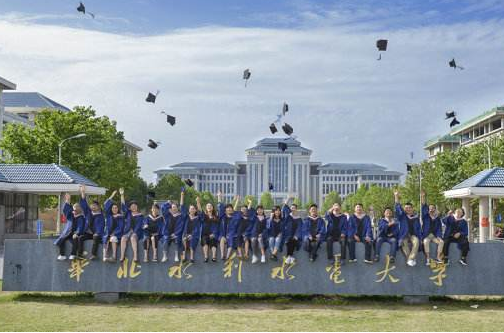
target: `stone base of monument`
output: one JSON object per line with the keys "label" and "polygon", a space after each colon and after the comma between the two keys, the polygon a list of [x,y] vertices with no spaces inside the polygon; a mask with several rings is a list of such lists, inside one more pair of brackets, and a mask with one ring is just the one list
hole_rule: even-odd
{"label": "stone base of monument", "polygon": [[403,302],[406,304],[411,305],[424,304],[428,304],[429,302],[429,296],[419,295],[407,295],[403,296]]}
{"label": "stone base of monument", "polygon": [[94,293],[94,299],[99,302],[106,303],[114,303],[119,301],[121,293],[115,292],[96,292],[98,293]]}

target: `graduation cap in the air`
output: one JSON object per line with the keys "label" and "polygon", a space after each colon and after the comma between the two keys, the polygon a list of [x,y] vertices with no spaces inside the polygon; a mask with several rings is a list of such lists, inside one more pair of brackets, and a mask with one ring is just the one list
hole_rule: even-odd
{"label": "graduation cap in the air", "polygon": [[[380,52],[383,51],[386,51],[388,43],[388,40],[382,39],[378,40],[377,39],[376,46]],[[381,60],[381,53],[380,53],[379,58],[376,60]]]}
{"label": "graduation cap in the air", "polygon": [[149,147],[153,149],[156,149],[158,147],[159,143],[159,142],[154,141],[150,139],[149,138],[148,147]]}
{"label": "graduation cap in the air", "polygon": [[163,110],[161,113],[166,115],[167,117],[167,121],[166,119],[167,123],[168,123],[172,126],[174,126],[176,122],[176,117],[166,114]]}
{"label": "graduation cap in the air", "polygon": [[285,123],[282,127],[283,130],[285,134],[290,135],[293,133],[293,128],[287,123]]}
{"label": "graduation cap in the air", "polygon": [[[78,7],[77,6],[77,11],[79,12],[83,12],[81,13],[86,14],[86,11],[84,4],[81,1]],[[91,16],[94,20],[95,16],[93,13],[89,12],[87,14]]]}
{"label": "graduation cap in the air", "polygon": [[284,117],[285,115],[289,110],[289,107],[287,103],[285,101],[283,104],[282,113]]}
{"label": "graduation cap in the air", "polygon": [[406,163],[406,166],[407,172],[411,172],[412,170],[412,164]]}
{"label": "graduation cap in the air", "polygon": [[185,179],[184,182],[187,186],[192,187],[193,187],[194,183],[191,179]]}
{"label": "graduation cap in the air", "polygon": [[243,73],[243,78],[245,81],[245,88],[247,85],[248,78],[249,80],[251,76],[251,73],[249,69],[245,69]]}
{"label": "graduation cap in the air", "polygon": [[286,152],[284,151],[287,150],[287,144],[283,142],[278,142],[278,147],[281,151],[282,149],[282,152]]}
{"label": "graduation cap in the air", "polygon": [[445,120],[452,118],[455,118],[456,115],[455,111],[448,111],[444,114],[446,114],[446,116]]}
{"label": "graduation cap in the air", "polygon": [[146,102],[155,103],[158,93],[159,95],[159,90],[155,93],[157,94],[154,94],[150,92],[149,92],[147,97],[146,98]]}
{"label": "graduation cap in the air", "polygon": [[278,130],[273,122],[269,127],[270,130],[272,134],[275,134]]}
{"label": "graduation cap in the air", "polygon": [[450,127],[453,127],[461,123],[455,118],[457,117],[454,117],[452,121],[450,123]]}
{"label": "graduation cap in the air", "polygon": [[455,69],[457,69],[457,68],[461,70],[465,69],[461,66],[457,66],[455,59],[454,58],[450,61],[449,62],[449,66]]}
{"label": "graduation cap in the air", "polygon": [[270,192],[271,191],[274,189],[273,183],[270,182],[268,187]]}

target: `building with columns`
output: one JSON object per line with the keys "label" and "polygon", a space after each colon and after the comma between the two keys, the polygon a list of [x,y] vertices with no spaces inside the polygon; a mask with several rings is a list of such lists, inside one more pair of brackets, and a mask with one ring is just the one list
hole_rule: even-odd
{"label": "building with columns", "polygon": [[[231,200],[235,195],[252,195],[259,199],[264,192],[270,192],[275,202],[279,204],[289,195],[297,196],[303,204],[311,201],[321,204],[332,190],[338,192],[343,199],[350,194],[354,193],[360,186],[367,186],[376,185],[382,187],[392,187],[400,184],[401,173],[387,170],[383,166],[367,163],[332,163],[326,164],[311,161],[312,150],[303,147],[299,141],[291,138],[265,138],[260,140],[252,147],[245,150],[246,161],[231,163],[211,162],[186,162],[159,169],[155,171],[158,181],[167,174],[177,174],[183,179],[190,178],[195,184],[195,188],[200,191],[209,191],[214,194],[220,191],[225,195],[227,201]],[[287,143],[287,148],[283,153],[278,147],[279,142]]]}

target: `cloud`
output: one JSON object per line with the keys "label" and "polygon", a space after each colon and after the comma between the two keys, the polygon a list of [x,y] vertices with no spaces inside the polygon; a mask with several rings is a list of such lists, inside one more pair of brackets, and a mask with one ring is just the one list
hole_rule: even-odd
{"label": "cloud", "polygon": [[[38,91],[67,106],[92,105],[101,114],[116,120],[128,139],[144,147],[149,138],[161,141],[162,145],[155,151],[147,148],[139,155],[143,178],[151,181],[153,170],[183,161],[245,161],[244,150],[263,137],[271,136],[268,127],[286,100],[291,108],[286,120],[292,126],[303,145],[315,151],[312,160],[325,162],[375,162],[402,171],[411,151],[418,157],[423,156],[422,145],[428,138],[448,131],[448,124],[443,120],[445,110],[455,109],[463,121],[503,102],[501,77],[504,71],[500,56],[504,50],[503,21],[498,20],[383,30],[352,30],[350,26],[318,26],[294,29],[242,28],[212,26],[177,30],[154,36],[134,36],[23,22],[3,17],[0,21],[0,75],[18,84],[19,91]],[[390,40],[389,49],[377,62],[376,39],[384,35]],[[161,89],[156,105],[144,103],[146,92]],[[463,71],[452,71],[446,63],[453,57],[467,68]],[[160,110],[178,117],[174,128],[166,124]],[[244,68],[251,68],[252,76],[246,89],[240,76]]]}

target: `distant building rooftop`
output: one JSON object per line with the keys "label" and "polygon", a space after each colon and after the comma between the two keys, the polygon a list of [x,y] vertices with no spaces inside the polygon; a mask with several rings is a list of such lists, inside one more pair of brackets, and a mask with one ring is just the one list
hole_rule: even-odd
{"label": "distant building rooftop", "polygon": [[5,90],[15,90],[17,85],[7,80],[2,77],[0,77],[0,89]]}
{"label": "distant building rooftop", "polygon": [[367,171],[383,171],[387,168],[376,164],[362,163],[328,163],[330,164],[326,164],[319,167],[319,170],[346,170]]}
{"label": "distant building rooftop", "polygon": [[460,139],[461,138],[457,135],[456,135],[447,134],[442,136],[438,136],[427,141],[424,145],[424,149],[427,149],[434,145],[438,144],[439,143],[459,143]]}
{"label": "distant building rooftop", "polygon": [[235,169],[239,168],[235,165],[229,163],[215,162],[182,162],[184,163],[180,163],[172,165],[168,167],[159,169],[153,172],[157,172],[164,171],[174,169],[230,169]]}
{"label": "distant building rooftop", "polygon": [[286,153],[293,152],[304,152],[309,153],[313,152],[309,149],[302,147],[300,142],[292,138],[288,137],[289,138],[267,138],[257,141],[255,146],[245,150],[250,152],[251,150],[263,152],[281,152],[278,147],[278,142],[282,142],[287,144],[287,148]]}
{"label": "distant building rooftop", "polygon": [[490,118],[496,115],[504,115],[504,106],[498,106],[479,115],[455,127],[451,130],[450,134],[454,135],[459,134],[466,129],[480,122]]}
{"label": "distant building rooftop", "polygon": [[4,105],[7,110],[10,108],[19,108],[38,109],[42,109],[47,108],[59,110],[65,112],[71,111],[70,109],[41,94],[37,92],[4,92],[3,99]]}

